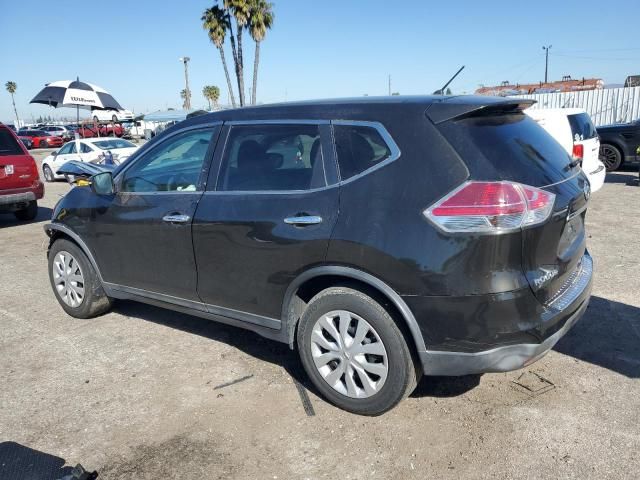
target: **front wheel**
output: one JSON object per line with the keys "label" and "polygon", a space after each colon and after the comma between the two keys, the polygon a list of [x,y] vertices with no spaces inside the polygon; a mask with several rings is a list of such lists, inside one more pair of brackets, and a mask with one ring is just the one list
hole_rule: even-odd
{"label": "front wheel", "polygon": [[347,287],[334,287],[323,291],[312,299],[300,320],[297,337],[297,345],[304,368],[317,389],[333,404],[345,410],[362,415],[379,415],[391,409],[412,392],[417,383],[417,372],[411,352],[403,334],[387,310],[377,301],[361,292]]}
{"label": "front wheel", "polygon": [[95,270],[82,250],[74,243],[65,239],[59,239],[54,242],[48,253],[49,279],[56,298],[66,313],[76,318],[92,318],[108,311],[112,304],[112,300],[106,294]]}
{"label": "front wheel", "polygon": [[43,175],[46,181],[49,182],[53,182],[55,179],[54,175],[51,169],[48,165],[44,165],[43,168]]}
{"label": "front wheel", "polygon": [[41,142],[40,140],[39,147],[42,148],[48,148],[48,146],[49,146],[47,141],[46,140],[42,140]]}

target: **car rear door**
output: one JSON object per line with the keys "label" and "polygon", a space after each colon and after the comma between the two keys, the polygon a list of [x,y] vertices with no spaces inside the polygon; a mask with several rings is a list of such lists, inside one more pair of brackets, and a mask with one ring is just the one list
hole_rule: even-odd
{"label": "car rear door", "polygon": [[240,310],[245,321],[276,328],[281,314],[283,297],[290,282],[308,267],[321,264],[325,260],[330,238],[338,213],[339,190],[336,184],[335,164],[329,123],[318,121],[294,121],[278,123],[237,123],[225,124],[214,162],[219,167],[211,170],[208,188],[198,206],[193,223],[194,250],[198,269],[198,294],[212,313],[236,316]]}
{"label": "car rear door", "polygon": [[143,294],[167,295],[179,299],[197,301],[196,285],[197,275],[193,252],[191,223],[198,203],[202,195],[213,149],[220,129],[219,124],[190,127],[175,131],[149,149],[134,162],[115,175],[116,192],[107,207],[96,211],[96,218],[92,220],[89,238],[104,280],[126,289],[134,289]]}
{"label": "car rear door", "polygon": [[0,194],[4,191],[31,187],[38,176],[34,160],[28,153],[19,139],[6,127],[0,126]]}

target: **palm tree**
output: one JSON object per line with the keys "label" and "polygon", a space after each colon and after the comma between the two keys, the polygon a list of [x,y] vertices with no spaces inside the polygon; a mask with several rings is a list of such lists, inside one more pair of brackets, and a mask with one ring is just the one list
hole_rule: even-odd
{"label": "palm tree", "polygon": [[182,89],[180,92],[180,96],[183,101],[183,110],[187,110],[187,103],[188,93],[186,89]]}
{"label": "palm tree", "polygon": [[19,125],[19,119],[17,111],[15,104],[14,95],[17,89],[17,85],[15,82],[11,81],[7,81],[5,85],[6,89],[10,94],[11,95],[13,107],[16,118],[16,126]]}
{"label": "palm tree", "polygon": [[224,53],[224,43],[227,32],[231,27],[230,20],[228,14],[222,9],[217,4],[205,11],[201,19],[203,23],[203,27],[207,32],[210,40],[216,47],[219,50],[227,82],[230,99],[233,107],[236,108],[236,103]]}
{"label": "palm tree", "polygon": [[252,94],[251,104],[256,105],[257,78],[259,61],[260,43],[264,40],[267,30],[271,29],[274,21],[273,4],[263,0],[251,0],[251,13],[248,27],[250,34],[256,45],[255,49]]}
{"label": "palm tree", "polygon": [[214,106],[217,106],[217,103],[220,96],[220,90],[218,86],[209,85],[203,88],[203,96],[208,100],[209,104],[209,110],[212,110],[212,101]]}
{"label": "palm tree", "polygon": [[235,48],[235,44],[232,27],[230,27],[232,49],[236,60],[236,71],[238,84],[240,103],[241,107],[245,105],[244,90],[244,74],[242,36],[243,31],[247,26],[249,22],[251,13],[251,6],[252,0],[224,0],[223,4],[226,11],[235,19],[237,27],[236,40],[237,38],[237,53]]}

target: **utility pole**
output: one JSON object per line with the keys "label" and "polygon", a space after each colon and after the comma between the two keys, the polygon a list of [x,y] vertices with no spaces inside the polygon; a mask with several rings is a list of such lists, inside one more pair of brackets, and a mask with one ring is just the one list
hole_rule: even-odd
{"label": "utility pole", "polygon": [[388,78],[388,95],[391,96],[391,76],[389,73]]}
{"label": "utility pole", "polygon": [[545,72],[544,83],[546,84],[548,81],[548,63],[549,51],[552,47],[552,45],[547,45],[549,46],[543,46],[542,49],[545,50]]}
{"label": "utility pole", "polygon": [[189,88],[188,71],[188,62],[190,61],[190,57],[184,56],[186,57],[179,57],[179,61],[183,62],[184,66],[185,82],[185,104],[186,110],[191,110],[191,93]]}

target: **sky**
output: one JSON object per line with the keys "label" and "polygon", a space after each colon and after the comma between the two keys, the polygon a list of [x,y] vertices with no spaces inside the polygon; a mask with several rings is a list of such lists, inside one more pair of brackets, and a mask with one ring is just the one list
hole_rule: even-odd
{"label": "sky", "polygon": [[[466,68],[450,86],[454,93],[472,93],[480,84],[493,85],[505,80],[515,83],[537,82],[544,78],[544,45],[550,45],[549,79],[560,79],[564,75],[604,78],[606,83],[623,83],[627,75],[640,73],[640,47],[636,25],[640,15],[640,1],[628,0],[535,1],[521,7],[512,1],[451,1],[406,0],[402,2],[371,0],[274,0],[275,24],[261,45],[257,95],[258,103],[308,99],[387,94],[390,74],[392,91],[402,94],[428,94],[441,87],[463,64]],[[189,71],[193,107],[201,108],[208,104],[202,95],[203,85],[219,85],[222,103],[227,103],[227,88],[219,53],[208,39],[200,20],[203,10],[214,3],[210,0],[158,1],[144,0],[121,2],[52,0],[0,1],[0,44],[2,48],[0,71],[0,121],[13,122],[13,109],[4,85],[8,80],[17,82],[16,105],[19,115],[29,121],[41,115],[74,117],[75,111],[27,103],[47,82],[77,78],[104,87],[126,108],[140,113],[169,108],[181,108],[180,90],[184,88],[184,72],[179,57],[190,56]],[[252,81],[254,46],[248,34],[244,36],[245,82],[247,93]],[[225,53],[231,76],[233,71],[231,50],[227,41]],[[621,26],[628,19],[628,28]]]}

